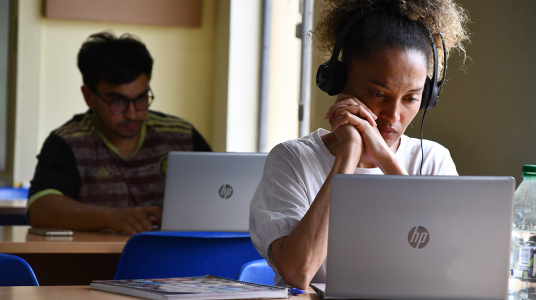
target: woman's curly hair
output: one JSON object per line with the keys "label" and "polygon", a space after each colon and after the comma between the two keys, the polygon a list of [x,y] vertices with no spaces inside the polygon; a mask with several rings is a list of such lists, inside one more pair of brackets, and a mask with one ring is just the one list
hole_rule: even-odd
{"label": "woman's curly hair", "polygon": [[[313,38],[317,47],[323,55],[330,56],[338,36],[341,31],[355,14],[362,11],[370,9],[379,9],[386,10],[391,14],[399,15],[423,25],[434,36],[439,52],[439,62],[441,62],[443,54],[441,40],[438,34],[442,33],[446,47],[446,53],[450,53],[451,49],[457,49],[463,56],[465,61],[466,54],[465,53],[464,43],[469,42],[469,35],[465,25],[469,22],[469,17],[466,11],[452,0],[322,0],[323,7],[320,15],[320,19],[313,33]],[[367,37],[366,33],[360,37]]]}

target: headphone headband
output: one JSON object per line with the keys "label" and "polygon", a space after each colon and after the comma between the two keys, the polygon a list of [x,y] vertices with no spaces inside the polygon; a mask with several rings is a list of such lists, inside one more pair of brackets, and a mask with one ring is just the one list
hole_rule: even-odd
{"label": "headphone headband", "polygon": [[[344,66],[338,59],[341,50],[345,39],[351,27],[365,16],[374,11],[373,9],[367,9],[355,14],[341,31],[338,36],[331,57],[329,61],[321,65],[318,70],[316,79],[318,88],[327,93],[331,96],[339,94],[346,83],[346,71]],[[340,76],[336,76],[337,73],[344,74]],[[337,81],[334,78],[339,77]]]}
{"label": "headphone headband", "polygon": [[344,41],[351,27],[359,20],[373,11],[372,9],[368,9],[361,12],[355,14],[352,18],[347,24],[341,31],[338,36],[333,50],[331,59],[329,60],[338,60],[339,55],[340,51],[341,50],[344,43]]}

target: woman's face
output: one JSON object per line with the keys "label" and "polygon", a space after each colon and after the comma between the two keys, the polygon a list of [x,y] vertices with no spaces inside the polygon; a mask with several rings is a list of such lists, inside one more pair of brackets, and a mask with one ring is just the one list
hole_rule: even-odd
{"label": "woman's face", "polygon": [[418,112],[420,107],[422,94],[427,74],[426,62],[423,54],[414,50],[409,51],[396,47],[380,49],[367,59],[354,59],[349,68],[347,82],[343,93],[355,96],[375,113],[378,118],[376,122],[383,138],[389,147],[398,146],[399,139]]}

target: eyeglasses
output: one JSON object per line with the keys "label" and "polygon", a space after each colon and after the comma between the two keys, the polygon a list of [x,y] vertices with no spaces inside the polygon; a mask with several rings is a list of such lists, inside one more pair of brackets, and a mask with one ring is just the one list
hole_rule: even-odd
{"label": "eyeglasses", "polygon": [[120,95],[113,95],[109,96],[110,100],[107,100],[96,91],[92,89],[92,92],[96,95],[108,105],[110,109],[113,114],[122,114],[127,110],[131,103],[133,103],[135,109],[139,111],[147,110],[152,103],[155,97],[150,87],[149,88],[146,93],[143,94],[134,99],[130,99],[124,96]]}

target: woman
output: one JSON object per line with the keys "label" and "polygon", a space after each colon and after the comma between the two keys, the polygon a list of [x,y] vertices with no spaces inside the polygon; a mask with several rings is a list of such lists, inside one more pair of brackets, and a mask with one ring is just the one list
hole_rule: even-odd
{"label": "woman", "polygon": [[340,32],[357,13],[370,11],[350,27],[342,48],[342,60],[347,73],[346,84],[326,116],[332,125],[332,132],[321,129],[297,140],[289,141],[276,146],[270,153],[265,164],[264,175],[251,203],[250,232],[253,243],[261,255],[265,257],[276,273],[276,285],[286,284],[306,289],[310,282],[325,282],[325,261],[327,249],[330,182],[332,174],[419,174],[422,167],[422,174],[435,175],[457,175],[456,169],[448,150],[435,142],[423,141],[421,154],[421,141],[402,135],[419,110],[426,79],[433,66],[430,33],[441,46],[440,32],[443,36],[446,44],[445,52],[457,48],[463,52],[462,42],[468,39],[464,26],[467,19],[463,9],[450,0],[368,0],[325,1],[321,19],[313,35],[323,51],[332,49]]}

